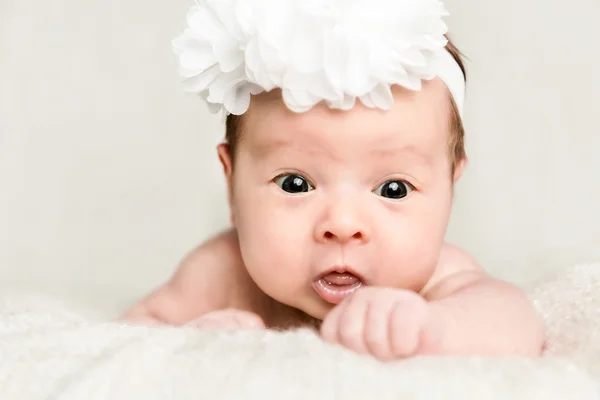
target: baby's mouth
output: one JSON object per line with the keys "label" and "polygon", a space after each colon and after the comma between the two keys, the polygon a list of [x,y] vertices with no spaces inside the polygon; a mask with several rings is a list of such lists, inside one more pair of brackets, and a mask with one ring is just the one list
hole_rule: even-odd
{"label": "baby's mouth", "polygon": [[333,271],[322,276],[313,283],[313,288],[322,299],[331,304],[338,304],[351,294],[358,290],[363,284],[363,280],[351,272],[345,271],[341,272]]}

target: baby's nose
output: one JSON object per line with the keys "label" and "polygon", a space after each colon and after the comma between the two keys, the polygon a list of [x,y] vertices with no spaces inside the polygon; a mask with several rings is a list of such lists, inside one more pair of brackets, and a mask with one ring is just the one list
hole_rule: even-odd
{"label": "baby's nose", "polygon": [[358,209],[354,206],[348,203],[342,204],[340,203],[335,206],[330,208],[324,217],[316,227],[315,234],[317,241],[324,242],[339,241],[337,242],[344,243],[352,241],[363,242],[367,242],[370,236],[368,226],[362,218]]}
{"label": "baby's nose", "polygon": [[334,232],[328,230],[324,232],[323,237],[324,240],[337,240],[341,242],[346,242],[352,239],[363,240],[364,236],[361,231],[357,231],[353,233],[353,230],[343,231],[338,230],[334,230]]}

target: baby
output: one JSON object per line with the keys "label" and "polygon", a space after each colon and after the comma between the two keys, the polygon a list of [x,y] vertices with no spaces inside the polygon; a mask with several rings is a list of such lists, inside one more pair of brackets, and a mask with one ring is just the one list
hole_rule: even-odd
{"label": "baby", "polygon": [[[308,80],[295,85],[273,78],[276,68],[263,67],[271,73],[271,86],[251,65],[251,39],[244,43],[246,81],[225,93],[216,86],[225,71],[236,69],[222,60],[212,61],[222,73],[206,78],[207,67],[191,54],[195,37],[197,49],[209,22],[222,21],[220,27],[238,39],[251,37],[251,23],[267,0],[255,0],[244,31],[222,16],[233,11],[210,1],[193,8],[188,18],[190,29],[175,43],[187,83],[213,106],[222,106],[227,112],[226,141],[217,148],[226,179],[233,228],[200,246],[187,256],[171,279],[130,309],[124,316],[125,321],[235,329],[315,327],[324,339],[387,361],[421,354],[540,355],[544,343],[543,327],[531,303],[519,288],[490,277],[469,254],[443,241],[453,201],[453,187],[466,165],[461,117],[465,76],[460,54],[449,41],[440,45],[436,76],[414,80],[393,81],[383,90],[376,87],[364,95],[333,97],[341,90],[319,90]],[[423,59],[407,60],[405,70],[398,69],[398,76],[410,76],[410,62]],[[224,2],[235,8],[253,2]],[[300,8],[292,1],[278,0],[279,4]],[[278,49],[283,53],[300,51],[288,42],[290,49]],[[322,87],[333,82],[334,78],[317,81]],[[347,75],[361,80],[358,68]]]}

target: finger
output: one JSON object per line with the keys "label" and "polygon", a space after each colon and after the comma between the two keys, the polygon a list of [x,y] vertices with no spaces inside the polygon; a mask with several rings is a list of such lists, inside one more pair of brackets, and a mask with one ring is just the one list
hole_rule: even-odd
{"label": "finger", "polygon": [[204,330],[218,330],[216,329],[232,330],[237,328],[237,324],[230,318],[228,318],[221,316],[208,316],[210,317],[202,318],[198,319],[194,326],[197,328]]}
{"label": "finger", "polygon": [[346,307],[340,315],[338,335],[338,339],[341,344],[359,353],[364,354],[369,352],[365,342],[365,338],[364,334],[365,330],[365,321],[368,302],[365,296],[353,296]]}
{"label": "finger", "polygon": [[394,309],[397,303],[391,299],[383,297],[379,297],[371,300],[366,311],[365,334],[365,341],[368,351],[376,357],[382,360],[390,360],[394,358],[391,345],[391,323]]}
{"label": "finger", "polygon": [[325,317],[321,326],[321,336],[325,341],[333,344],[335,343],[339,343],[339,336],[338,334],[340,317],[347,305],[347,302],[342,302],[333,308]]}
{"label": "finger", "polygon": [[198,328],[204,328],[208,326],[215,326],[216,323],[223,314],[224,310],[216,310],[203,314],[199,317],[185,324],[187,326]]}
{"label": "finger", "polygon": [[265,328],[264,322],[261,317],[254,313],[241,311],[237,311],[232,314],[232,318],[240,329],[261,329]]}
{"label": "finger", "polygon": [[201,329],[205,327],[210,319],[204,316],[201,317],[193,320],[189,322],[184,325],[186,327],[198,328]]}
{"label": "finger", "polygon": [[397,301],[391,314],[390,327],[390,342],[392,354],[396,357],[408,357],[414,355],[418,349],[421,324],[416,319],[413,311],[408,308],[405,303]]}

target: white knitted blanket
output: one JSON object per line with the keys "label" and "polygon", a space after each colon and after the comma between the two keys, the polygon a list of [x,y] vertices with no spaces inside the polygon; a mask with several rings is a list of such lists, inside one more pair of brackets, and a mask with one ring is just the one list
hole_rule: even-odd
{"label": "white knitted blanket", "polygon": [[530,293],[548,325],[549,347],[544,358],[537,360],[510,358],[418,358],[386,364],[321,342],[319,338],[308,331],[280,333],[270,332],[200,332],[193,329],[130,327],[104,321],[52,299],[4,293],[0,297],[0,399],[9,400],[178,399],[445,399],[569,399],[600,399],[600,264],[574,266],[535,285]]}

